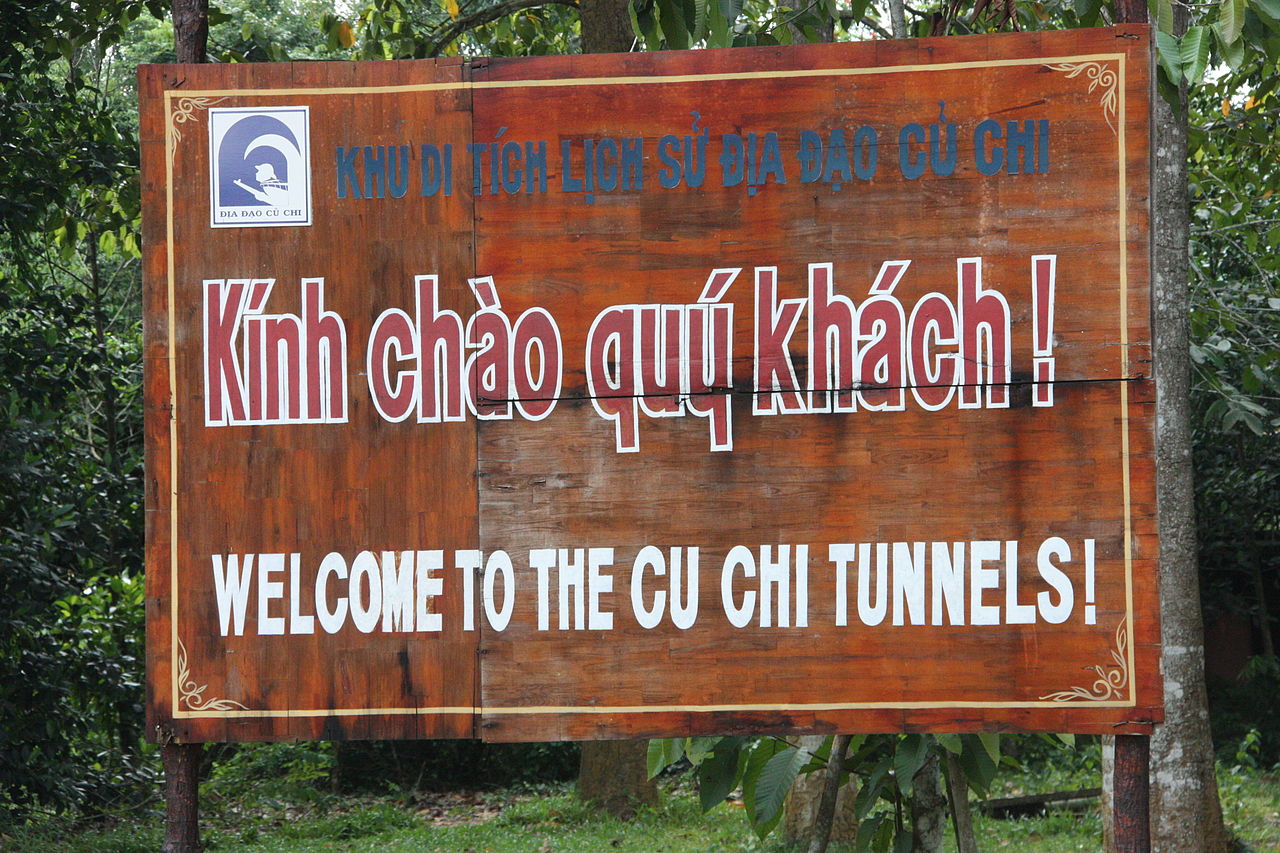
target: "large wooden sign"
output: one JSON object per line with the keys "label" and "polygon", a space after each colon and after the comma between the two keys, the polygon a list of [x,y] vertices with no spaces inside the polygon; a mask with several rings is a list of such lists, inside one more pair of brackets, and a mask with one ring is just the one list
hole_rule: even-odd
{"label": "large wooden sign", "polygon": [[149,705],[156,736],[193,740],[396,737],[571,739],[742,731],[1029,730],[1141,732],[1160,714],[1148,302],[1149,33],[1141,27],[1105,30],[801,47],[514,60],[149,67],[141,71],[147,296]]}

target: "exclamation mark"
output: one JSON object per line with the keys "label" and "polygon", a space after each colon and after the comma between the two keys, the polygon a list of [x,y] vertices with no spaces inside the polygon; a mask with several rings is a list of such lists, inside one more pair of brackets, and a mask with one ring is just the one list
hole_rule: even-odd
{"label": "exclamation mark", "polygon": [[1053,354],[1054,301],[1056,274],[1056,255],[1036,255],[1032,257],[1033,287],[1034,339],[1033,362],[1033,406],[1042,407],[1053,405],[1053,387],[1055,371],[1055,361]]}
{"label": "exclamation mark", "polygon": [[1090,625],[1096,624],[1095,588],[1095,539],[1090,539],[1084,540],[1085,556],[1085,624]]}

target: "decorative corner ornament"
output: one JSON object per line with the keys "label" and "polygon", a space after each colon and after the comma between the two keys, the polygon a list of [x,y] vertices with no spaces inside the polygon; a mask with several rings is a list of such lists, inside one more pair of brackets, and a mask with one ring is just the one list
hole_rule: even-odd
{"label": "decorative corner ornament", "polygon": [[1108,125],[1115,134],[1116,126],[1112,120],[1117,118],[1117,94],[1118,74],[1114,69],[1099,62],[1051,64],[1044,66],[1055,71],[1066,72],[1069,79],[1085,74],[1090,82],[1088,92],[1091,93],[1101,86],[1102,93],[1100,102]]}
{"label": "decorative corner ornament", "polygon": [[1040,700],[1051,700],[1057,702],[1090,701],[1104,701],[1121,697],[1129,682],[1128,655],[1128,635],[1126,629],[1127,616],[1122,618],[1116,630],[1116,648],[1110,651],[1115,667],[1107,669],[1100,665],[1085,667],[1085,671],[1093,671],[1098,677],[1090,687],[1075,686],[1065,690],[1052,693],[1039,697]]}
{"label": "decorative corner ornament", "polygon": [[179,701],[192,711],[217,711],[248,710],[247,706],[233,700],[212,698],[205,699],[203,694],[209,685],[199,685],[191,678],[188,663],[187,652],[182,642],[178,639],[178,675]]}
{"label": "decorative corner ornament", "polygon": [[173,144],[180,142],[182,138],[178,124],[194,121],[197,117],[197,110],[206,109],[227,99],[223,97],[216,98],[200,97],[183,97],[178,99],[176,108],[172,117],[171,131]]}

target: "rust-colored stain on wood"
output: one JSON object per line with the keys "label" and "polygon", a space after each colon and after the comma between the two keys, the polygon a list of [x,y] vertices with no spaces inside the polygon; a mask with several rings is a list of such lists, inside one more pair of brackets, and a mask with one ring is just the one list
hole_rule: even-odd
{"label": "rust-colored stain on wood", "polygon": [[1150,41],[1145,27],[802,47],[511,60],[148,67],[141,70],[146,314],[149,710],[154,736],[188,741],[379,738],[591,739],[724,732],[948,730],[1143,732],[1160,716],[1150,335],[1148,204]]}

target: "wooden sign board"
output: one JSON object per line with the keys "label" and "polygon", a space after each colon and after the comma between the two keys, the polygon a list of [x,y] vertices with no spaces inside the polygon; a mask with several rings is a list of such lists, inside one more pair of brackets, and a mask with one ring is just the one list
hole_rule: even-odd
{"label": "wooden sign board", "polygon": [[149,710],[156,735],[190,741],[376,738],[588,739],[728,732],[944,730],[1144,731],[1160,714],[1148,291],[1150,39],[1144,27],[802,47],[508,60],[147,67],[141,73],[146,254]]}

